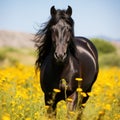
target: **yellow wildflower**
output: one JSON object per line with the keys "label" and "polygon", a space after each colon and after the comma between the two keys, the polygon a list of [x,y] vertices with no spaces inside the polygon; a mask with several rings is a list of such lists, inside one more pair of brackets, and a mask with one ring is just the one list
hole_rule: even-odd
{"label": "yellow wildflower", "polygon": [[7,113],[6,113],[2,116],[2,120],[10,120],[10,115]]}
{"label": "yellow wildflower", "polygon": [[61,92],[61,90],[57,89],[53,89],[53,91],[57,93]]}
{"label": "yellow wildflower", "polygon": [[104,108],[106,110],[111,110],[111,105],[110,104],[106,104]]}
{"label": "yellow wildflower", "polygon": [[66,85],[67,83],[65,79],[63,78],[62,80],[62,84]]}
{"label": "yellow wildflower", "polygon": [[65,105],[63,105],[63,109],[66,110],[67,108],[67,106]]}
{"label": "yellow wildflower", "polygon": [[31,120],[31,118],[27,117],[29,118],[24,119],[27,120]]}
{"label": "yellow wildflower", "polygon": [[88,92],[88,94],[87,92],[88,96],[92,96],[93,95],[92,92]]}
{"label": "yellow wildflower", "polygon": [[11,109],[13,113],[15,110],[14,108]]}
{"label": "yellow wildflower", "polygon": [[23,106],[19,105],[18,108],[20,110],[22,110]]}
{"label": "yellow wildflower", "polygon": [[71,111],[69,111],[69,114],[74,115],[75,115],[75,112]]}
{"label": "yellow wildflower", "polygon": [[33,115],[38,116],[40,113],[38,111]]}
{"label": "yellow wildflower", "polygon": [[74,100],[71,98],[67,98],[68,103],[69,102],[72,102]]}
{"label": "yellow wildflower", "polygon": [[11,101],[11,106],[14,107],[15,107],[16,104],[15,101]]}
{"label": "yellow wildflower", "polygon": [[85,103],[81,105],[84,107],[87,105]]}
{"label": "yellow wildflower", "polygon": [[84,79],[80,78],[75,78],[76,81],[82,81]]}
{"label": "yellow wildflower", "polygon": [[82,92],[82,88],[77,88],[76,91],[78,92]]}
{"label": "yellow wildflower", "polygon": [[87,97],[87,94],[85,92],[81,92],[81,94],[83,97]]}
{"label": "yellow wildflower", "polygon": [[106,113],[104,111],[100,111],[99,114],[100,115],[104,115]]}
{"label": "yellow wildflower", "polygon": [[45,109],[48,109],[50,106],[49,105],[45,105]]}

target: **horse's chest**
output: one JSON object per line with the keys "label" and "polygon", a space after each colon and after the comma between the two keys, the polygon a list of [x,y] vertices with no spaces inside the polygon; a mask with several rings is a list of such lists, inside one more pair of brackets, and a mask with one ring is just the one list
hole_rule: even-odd
{"label": "horse's chest", "polygon": [[73,62],[69,62],[69,63],[64,66],[65,67],[55,66],[55,67],[51,64],[47,64],[45,68],[41,71],[43,71],[41,78],[41,87],[46,90],[50,91],[54,89],[54,88],[63,89],[64,89],[66,85],[69,89],[70,90],[75,89],[77,85],[76,81],[75,80],[76,77],[79,77],[79,72],[80,74],[78,67],[79,66],[75,66],[77,65],[72,63]]}
{"label": "horse's chest", "polygon": [[81,76],[79,74],[79,70],[73,67],[70,67],[70,66],[64,70],[62,74],[61,85],[60,83],[61,86],[60,87],[64,89],[65,86],[67,86],[68,90],[72,90],[76,88],[77,84],[76,80],[75,79],[75,78]]}

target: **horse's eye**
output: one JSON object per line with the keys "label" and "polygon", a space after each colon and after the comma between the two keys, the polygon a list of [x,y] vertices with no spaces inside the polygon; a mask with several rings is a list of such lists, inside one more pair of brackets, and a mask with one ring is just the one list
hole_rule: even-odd
{"label": "horse's eye", "polygon": [[68,45],[70,42],[68,39],[67,41]]}
{"label": "horse's eye", "polygon": [[69,27],[67,27],[68,31],[72,32],[71,31],[73,30]]}
{"label": "horse's eye", "polygon": [[53,28],[49,29],[53,32],[56,30]]}
{"label": "horse's eye", "polygon": [[55,29],[55,26],[53,26],[49,29],[51,29],[51,31],[55,31],[56,27]]}

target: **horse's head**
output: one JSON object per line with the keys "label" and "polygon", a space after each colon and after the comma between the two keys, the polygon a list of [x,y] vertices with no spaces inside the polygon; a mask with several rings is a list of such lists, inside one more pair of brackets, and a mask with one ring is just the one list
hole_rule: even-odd
{"label": "horse's head", "polygon": [[74,23],[71,17],[72,11],[72,9],[69,5],[67,10],[56,10],[54,6],[52,7],[51,8],[51,14],[53,21],[53,25],[51,27],[51,36],[54,49],[54,57],[57,62],[64,62],[67,57],[69,50],[69,46],[74,34],[73,31],[73,25]]}

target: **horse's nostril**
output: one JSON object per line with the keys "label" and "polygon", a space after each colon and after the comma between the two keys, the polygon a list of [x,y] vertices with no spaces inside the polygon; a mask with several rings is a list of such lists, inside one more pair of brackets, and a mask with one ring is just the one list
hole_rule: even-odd
{"label": "horse's nostril", "polygon": [[64,53],[64,59],[68,56],[66,55],[68,54]]}
{"label": "horse's nostril", "polygon": [[66,56],[66,53],[64,53],[64,56]]}
{"label": "horse's nostril", "polygon": [[57,60],[58,58],[58,56],[56,52],[55,51],[54,56]]}

